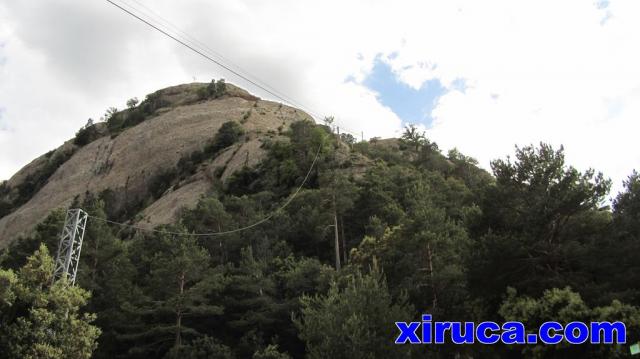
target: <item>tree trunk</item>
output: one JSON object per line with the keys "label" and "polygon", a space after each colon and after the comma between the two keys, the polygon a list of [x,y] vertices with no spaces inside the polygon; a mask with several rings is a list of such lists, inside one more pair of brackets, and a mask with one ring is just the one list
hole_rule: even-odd
{"label": "tree trunk", "polygon": [[98,238],[95,238],[94,255],[91,272],[91,278],[94,283],[95,283],[97,276],[97,272],[99,261],[98,257],[99,249],[99,236],[95,236]]}
{"label": "tree trunk", "polygon": [[341,227],[341,236],[342,246],[343,258],[343,262],[346,266],[347,260],[346,243],[344,231],[344,219],[341,215],[340,219]]}
{"label": "tree trunk", "polygon": [[429,242],[427,242],[427,256],[431,285],[433,293],[432,303],[432,307],[435,308],[437,307],[437,296],[435,283],[433,267],[433,260],[432,253]]}
{"label": "tree trunk", "polygon": [[176,310],[176,330],[175,347],[178,348],[181,346],[181,330],[182,308],[182,298],[184,294],[185,277],[185,273],[183,271],[180,276],[179,283],[180,300],[179,301]]}
{"label": "tree trunk", "polygon": [[333,196],[334,224],[335,246],[335,262],[336,270],[340,270],[341,268],[340,257],[340,250],[339,241],[338,228],[337,211],[336,206],[335,195]]}

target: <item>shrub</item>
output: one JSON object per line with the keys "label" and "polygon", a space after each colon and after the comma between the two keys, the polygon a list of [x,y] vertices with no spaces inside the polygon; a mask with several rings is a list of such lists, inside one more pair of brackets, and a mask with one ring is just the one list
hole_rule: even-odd
{"label": "shrub", "polygon": [[227,93],[226,84],[224,79],[221,79],[216,82],[214,78],[206,87],[200,88],[197,91],[198,98],[202,100],[210,98],[219,98]]}
{"label": "shrub", "polygon": [[0,200],[0,218],[4,217],[5,216],[10,213],[13,209],[13,205],[9,202],[5,200]]}
{"label": "shrub", "polygon": [[97,130],[94,124],[92,119],[89,119],[86,125],[79,129],[74,139],[74,144],[79,146],[83,146],[94,141],[95,140],[100,137],[100,135]]}
{"label": "shrub", "polygon": [[130,99],[126,102],[127,107],[130,108],[130,109],[135,107],[139,102],[139,100],[135,97]]}
{"label": "shrub", "polygon": [[154,93],[147,95],[145,100],[140,104],[139,109],[146,115],[150,115],[154,113],[157,109],[168,106],[170,103],[166,100],[161,97],[161,92],[159,91],[154,92]]}
{"label": "shrub", "polygon": [[227,193],[238,196],[244,195],[248,193],[254,193],[260,190],[258,181],[260,178],[260,173],[256,170],[246,166],[232,174],[227,183],[227,187],[226,189]]}
{"label": "shrub", "polygon": [[107,120],[107,126],[108,130],[112,133],[116,133],[122,129],[125,121],[125,119],[122,113],[117,113],[113,115],[108,119]]}
{"label": "shrub", "polygon": [[239,122],[243,124],[247,122],[247,121],[251,115],[251,110],[248,110],[248,111],[244,113],[241,121]]}
{"label": "shrub", "polygon": [[221,150],[230,146],[238,141],[240,137],[244,134],[244,130],[240,124],[234,121],[229,121],[222,124],[222,125],[214,137],[211,145],[207,146],[205,152],[209,155],[214,155]]}
{"label": "shrub", "polygon": [[146,116],[141,110],[137,109],[132,109],[128,111],[127,112],[122,125],[122,129],[132,127],[142,122],[146,119]]}
{"label": "shrub", "polygon": [[25,203],[38,191],[45,185],[52,174],[65,162],[73,155],[74,151],[69,151],[67,152],[56,152],[48,159],[47,163],[40,167],[34,172],[26,177],[24,181],[19,185],[17,186],[18,196],[14,201],[13,206],[15,208]]}
{"label": "shrub", "polygon": [[172,181],[176,178],[177,174],[176,169],[168,169],[159,173],[150,181],[149,188],[151,195],[156,199],[160,198],[164,193],[168,189],[172,186]]}
{"label": "shrub", "polygon": [[10,191],[10,189],[8,185],[7,181],[3,181],[1,182],[0,183],[0,196],[3,196],[9,193]]}

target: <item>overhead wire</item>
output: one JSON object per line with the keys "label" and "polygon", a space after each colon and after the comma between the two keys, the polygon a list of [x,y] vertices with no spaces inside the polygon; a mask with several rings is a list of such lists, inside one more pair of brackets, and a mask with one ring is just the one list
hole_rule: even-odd
{"label": "overhead wire", "polygon": [[[281,99],[314,115],[314,117],[322,117],[315,112],[315,110],[311,111],[308,106],[304,105],[280,92],[272,87],[267,83],[256,76],[250,73],[241,67],[214,50],[206,44],[184,31],[156,12],[137,0],[118,0],[123,4],[144,14],[140,16],[146,16],[148,20],[153,21],[152,17],[156,17],[158,21],[163,23],[167,26],[183,36],[183,41],[187,42],[190,41],[192,46],[198,46],[203,52],[207,51],[210,55],[214,55],[223,61],[225,61],[228,67],[235,67],[236,71],[260,84],[270,91],[269,93]],[[147,13],[139,8],[137,8],[126,1],[131,1],[147,11]]]}
{"label": "overhead wire", "polygon": [[[316,121],[320,121],[326,117],[298,101],[276,90],[271,86],[256,76],[251,74],[237,65],[230,65],[231,61],[202,42],[187,33],[166,19],[137,0],[130,0],[136,3],[139,7],[134,6],[123,0],[118,3],[112,0],[105,0],[109,3],[182,45],[199,55],[221,67],[241,79],[284,102],[290,104],[303,110],[312,116]],[[359,133],[344,126],[340,126],[336,124],[343,132],[347,132],[357,137]],[[165,27],[172,28],[175,33]],[[165,23],[164,29],[162,24],[158,23]],[[147,9],[145,11],[140,8]]]}
{"label": "overhead wire", "polygon": [[[122,0],[120,5],[112,0],[105,0],[109,3],[185,47],[252,85],[284,102],[302,109],[317,119],[326,118],[310,110],[296,101],[278,92],[263,81],[252,75],[238,66],[232,66],[214,58],[214,56],[230,62],[221,55],[210,48],[205,44],[191,36],[137,0],[131,0],[150,12],[148,13]],[[231,230],[214,232],[202,233],[177,232],[154,229],[110,220],[90,215],[91,218],[111,224],[143,231],[174,235],[204,237],[231,234],[250,229],[268,221],[279,212],[285,209],[299,193],[305,185],[319,157],[324,142],[320,142],[316,154],[303,181],[282,205],[260,220],[249,225]],[[358,136],[358,134],[336,124],[337,128],[352,135]],[[157,22],[163,23],[179,34],[172,34],[169,29],[164,28]]]}
{"label": "overhead wire", "polygon": [[224,235],[235,233],[250,229],[268,221],[278,213],[284,210],[288,206],[304,187],[307,182],[318,159],[322,148],[323,143],[321,140],[312,163],[309,168],[302,182],[292,194],[287,199],[283,204],[261,219],[249,225],[231,230],[214,232],[202,233],[179,232],[160,230],[152,228],[148,228],[138,225],[134,225],[110,220],[92,215],[88,215],[88,217],[107,223],[121,226],[143,231],[170,235],[183,236],[202,237]]}

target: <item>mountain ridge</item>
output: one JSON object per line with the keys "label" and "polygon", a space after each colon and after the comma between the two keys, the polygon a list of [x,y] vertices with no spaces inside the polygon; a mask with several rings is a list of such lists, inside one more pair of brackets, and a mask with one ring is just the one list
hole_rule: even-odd
{"label": "mountain ridge", "polygon": [[[33,160],[3,184],[0,199],[9,202],[17,197],[27,182],[40,171],[61,162],[26,202],[19,205],[0,219],[0,247],[5,247],[8,243],[22,234],[26,234],[53,209],[67,207],[87,194],[111,191],[118,206],[141,206],[139,224],[150,227],[171,222],[182,207],[193,207],[201,196],[209,190],[216,181],[223,182],[240,167],[257,165],[264,154],[261,145],[266,139],[277,137],[294,121],[312,120],[311,116],[298,109],[270,101],[265,101],[233,85],[222,83],[224,94],[212,95],[206,92],[212,85],[199,83],[177,85],[154,92],[136,107],[142,108],[152,101],[162,103],[138,124],[110,134],[106,127],[113,125],[109,121],[96,123],[91,128],[96,138],[81,146],[76,145],[73,138],[56,149]],[[240,123],[244,131],[242,142],[233,144],[205,163],[198,164],[196,172],[180,181],[183,185],[168,190],[150,203],[136,204],[149,196],[149,189],[154,179],[175,167],[177,162],[202,149],[215,135],[227,120]],[[124,117],[125,122],[136,114],[134,107],[110,115]]]}

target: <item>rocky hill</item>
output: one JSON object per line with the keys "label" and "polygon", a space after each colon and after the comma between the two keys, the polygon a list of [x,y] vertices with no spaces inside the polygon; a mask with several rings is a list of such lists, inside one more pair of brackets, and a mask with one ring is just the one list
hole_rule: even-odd
{"label": "rocky hill", "polygon": [[[0,248],[21,234],[28,232],[53,209],[67,207],[89,193],[110,193],[112,203],[121,211],[135,211],[139,224],[150,226],[171,222],[181,208],[193,206],[217,181],[223,182],[235,171],[244,166],[252,166],[259,162],[264,153],[260,146],[265,139],[278,137],[292,122],[312,118],[304,112],[278,103],[262,100],[235,86],[222,83],[223,90],[216,93],[215,84],[193,83],[166,88],[149,95],[145,101],[124,111],[110,113],[110,118],[80,131],[75,139],[70,140],[58,148],[36,159],[19,171],[0,188],[0,200],[4,213],[0,212]],[[212,140],[222,125],[230,120],[242,125],[244,134],[242,139],[205,161],[193,160],[194,153],[200,153]],[[157,188],[158,179],[171,174],[180,161],[194,167],[171,188]]]}

